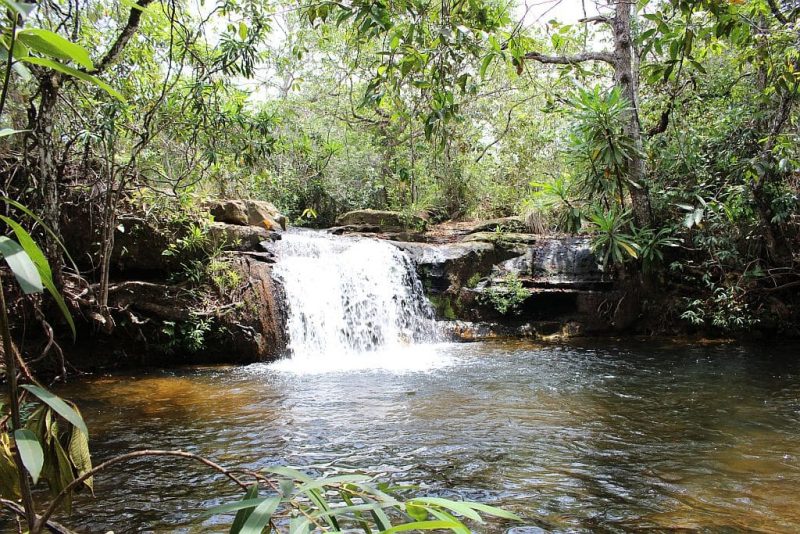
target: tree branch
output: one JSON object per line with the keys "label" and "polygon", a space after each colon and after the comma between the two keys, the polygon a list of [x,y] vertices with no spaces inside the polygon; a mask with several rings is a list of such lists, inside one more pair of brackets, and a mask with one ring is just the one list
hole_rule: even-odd
{"label": "tree branch", "polygon": [[785,25],[789,22],[776,3],[775,0],[767,0],[767,2],[771,11],[774,16],[781,24]]}
{"label": "tree branch", "polygon": [[115,464],[137,458],[158,456],[162,457],[167,456],[184,458],[202,463],[221,473],[243,489],[247,489],[248,485],[235,476],[228,470],[217,464],[199,455],[182,451],[158,450],[141,450],[122,455],[112,458],[88,471],[65,486],[62,490],[51,502],[49,506],[39,519],[39,524],[46,523],[56,510],[63,499],[76,487],[99,472],[102,471]]}
{"label": "tree branch", "polygon": [[612,54],[608,52],[589,52],[581,53],[570,56],[552,56],[544,55],[538,52],[530,52],[524,55],[524,59],[533,60],[545,64],[557,64],[572,65],[584,62],[593,61],[605,62],[613,65],[614,59]]}
{"label": "tree branch", "polygon": [[138,0],[135,7],[131,7],[127,23],[115,41],[91,73],[96,74],[106,69],[116,61],[127,44],[138,28],[140,23],[143,10],[154,0]]}
{"label": "tree branch", "polygon": [[600,15],[595,16],[578,19],[578,23],[590,23],[599,24],[603,23],[607,24],[611,24],[612,20],[606,16]]}

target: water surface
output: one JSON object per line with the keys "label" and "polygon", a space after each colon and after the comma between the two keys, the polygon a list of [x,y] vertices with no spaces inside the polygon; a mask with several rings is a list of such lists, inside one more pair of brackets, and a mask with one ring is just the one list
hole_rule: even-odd
{"label": "water surface", "polygon": [[[182,449],[203,454],[224,465],[256,468],[276,464],[311,467],[317,474],[356,470],[423,485],[422,493],[461,497],[504,506],[525,517],[526,533],[538,528],[555,532],[697,531],[708,532],[800,532],[800,366],[797,347],[683,346],[652,342],[546,346],[520,342],[409,347],[390,358],[392,365],[332,366],[323,372],[291,365],[188,369],[99,377],[73,383],[58,392],[80,404],[90,429],[95,462],[138,448]],[[209,506],[233,499],[236,492],[213,474],[183,461],[148,459],[117,468],[96,481],[96,499],[80,498],[74,517],[60,519],[87,532],[222,532],[225,526],[200,514]],[[503,532],[509,525],[491,524],[484,531]]]}

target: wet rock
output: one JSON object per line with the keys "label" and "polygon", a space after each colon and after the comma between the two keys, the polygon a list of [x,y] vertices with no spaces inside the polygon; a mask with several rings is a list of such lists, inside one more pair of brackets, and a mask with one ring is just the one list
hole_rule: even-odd
{"label": "wet rock", "polygon": [[223,246],[226,250],[243,251],[263,251],[262,242],[271,242],[281,238],[277,232],[267,230],[266,228],[257,226],[244,226],[229,224],[218,222],[214,222],[208,227],[209,237],[219,246]]}
{"label": "wet rock", "polygon": [[[117,272],[170,272],[180,268],[181,258],[163,254],[174,240],[173,232],[169,228],[156,226],[143,218],[132,215],[123,215],[118,217],[114,238],[114,248],[111,262],[113,270]],[[94,251],[99,252],[99,241],[96,246],[82,249],[90,254]],[[100,239],[100,228],[94,228],[95,236]],[[94,261],[99,262],[99,255]]]}
{"label": "wet rock", "polygon": [[335,220],[338,227],[361,226],[377,227],[380,233],[393,232],[403,232],[409,230],[424,230],[426,226],[426,221],[422,218],[416,215],[407,215],[399,212],[380,210],[365,209],[352,211],[342,215]]}
{"label": "wet rock", "polygon": [[241,275],[244,284],[241,289],[229,298],[234,305],[233,309],[220,313],[220,321],[231,334],[223,350],[239,361],[252,362],[274,360],[285,349],[287,341],[285,331],[285,308],[279,287],[273,280],[271,266],[267,263],[251,257],[240,257],[235,259],[232,268]]}
{"label": "wet rock", "polygon": [[508,248],[513,248],[522,245],[534,245],[540,241],[542,237],[533,234],[512,232],[494,232],[480,231],[482,232],[473,233],[464,237],[463,241],[468,242],[484,242],[491,243],[497,246]]}
{"label": "wet rock", "polygon": [[204,203],[207,209],[217,222],[241,226],[258,226],[272,231],[285,230],[287,225],[286,219],[273,204],[265,201],[247,200],[211,200]]}
{"label": "wet rock", "polygon": [[494,264],[505,257],[502,252],[498,253],[493,244],[482,242],[439,244],[393,242],[394,245],[407,252],[416,265],[418,273],[425,287],[429,292],[440,293],[448,291],[455,292],[461,287],[490,272]]}

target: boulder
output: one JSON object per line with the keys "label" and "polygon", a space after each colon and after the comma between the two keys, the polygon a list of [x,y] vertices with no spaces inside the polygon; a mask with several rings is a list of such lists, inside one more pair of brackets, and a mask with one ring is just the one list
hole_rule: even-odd
{"label": "boulder", "polygon": [[218,222],[214,222],[209,226],[208,230],[210,238],[217,244],[225,247],[226,250],[243,251],[261,251],[265,249],[260,243],[267,242],[271,242],[280,239],[280,234],[274,231],[268,231],[266,228],[257,226],[242,226]]}
{"label": "boulder", "polygon": [[416,215],[409,216],[399,212],[391,211],[366,209],[352,211],[339,216],[336,220],[336,225],[340,227],[359,226],[377,227],[380,232],[402,232],[406,230],[416,230],[421,231],[425,229],[426,225],[426,221],[422,218]]}
{"label": "boulder", "polygon": [[264,227],[268,230],[275,231],[280,229],[285,230],[287,223],[286,219],[273,204],[265,201],[247,200],[211,200],[204,204],[214,219],[218,222],[241,226],[255,226]]}
{"label": "boulder", "polygon": [[399,242],[391,242],[396,246],[408,253],[417,268],[418,273],[424,285],[429,292],[440,293],[448,291],[454,293],[463,286],[469,285],[470,281],[488,274],[491,270],[494,264],[509,257],[505,251],[499,250],[490,243],[480,242],[468,242],[445,244],[438,244]]}
{"label": "boulder", "polygon": [[273,280],[271,266],[267,263],[251,257],[243,256],[235,259],[232,268],[241,275],[244,285],[229,299],[237,305],[230,310],[221,312],[218,317],[221,322],[231,334],[222,348],[223,352],[243,362],[253,362],[275,360],[286,347],[287,341],[284,327],[286,310],[280,288]]}

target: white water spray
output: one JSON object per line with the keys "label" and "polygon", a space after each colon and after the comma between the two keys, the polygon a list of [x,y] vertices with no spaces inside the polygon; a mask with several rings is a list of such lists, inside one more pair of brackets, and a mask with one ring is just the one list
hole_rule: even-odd
{"label": "white water spray", "polygon": [[372,367],[397,369],[430,365],[430,352],[419,345],[436,341],[438,337],[432,310],[426,299],[412,262],[404,252],[389,243],[373,239],[334,236],[315,232],[294,230],[283,234],[282,239],[274,245],[278,260],[273,271],[283,287],[288,310],[287,319],[290,359],[281,361],[276,365],[299,370],[323,370]]}

